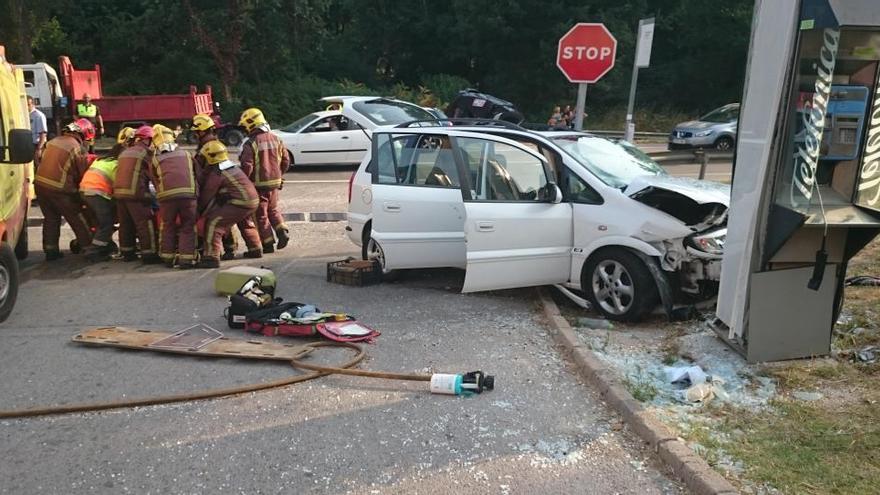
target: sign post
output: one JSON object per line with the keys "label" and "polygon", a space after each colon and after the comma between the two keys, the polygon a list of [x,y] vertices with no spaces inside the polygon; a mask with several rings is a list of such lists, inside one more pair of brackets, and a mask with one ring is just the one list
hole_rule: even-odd
{"label": "sign post", "polygon": [[615,62],[617,41],[604,25],[599,23],[578,23],[560,38],[558,46],[557,65],[570,82],[579,83],[575,122],[575,127],[578,131],[583,128],[584,109],[586,96],[587,84],[596,82],[613,68]]}
{"label": "sign post", "polygon": [[631,142],[634,140],[635,127],[633,120],[634,104],[637,84],[638,72],[640,68],[645,68],[649,66],[654,31],[655,19],[653,18],[639,20],[638,36],[629,97],[626,118],[624,137],[625,140]]}

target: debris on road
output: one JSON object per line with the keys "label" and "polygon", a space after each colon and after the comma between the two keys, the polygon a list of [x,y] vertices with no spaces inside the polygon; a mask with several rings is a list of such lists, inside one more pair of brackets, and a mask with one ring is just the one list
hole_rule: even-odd
{"label": "debris on road", "polygon": [[576,321],[577,323],[577,327],[595,329],[605,329],[610,330],[614,328],[614,326],[609,320],[597,318],[582,317],[578,317]]}

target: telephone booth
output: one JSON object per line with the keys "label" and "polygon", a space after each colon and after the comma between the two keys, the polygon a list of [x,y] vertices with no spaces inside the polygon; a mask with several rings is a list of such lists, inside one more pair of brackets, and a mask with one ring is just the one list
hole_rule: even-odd
{"label": "telephone booth", "polygon": [[842,304],[844,280],[848,261],[880,232],[880,3],[876,0],[757,0],[744,97],[741,111],[730,212],[715,329],[751,362],[808,357],[829,354],[833,327]]}

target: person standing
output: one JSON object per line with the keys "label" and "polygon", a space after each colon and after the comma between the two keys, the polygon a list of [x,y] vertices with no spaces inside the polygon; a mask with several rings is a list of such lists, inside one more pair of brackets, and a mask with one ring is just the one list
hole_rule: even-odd
{"label": "person standing", "polygon": [[[228,152],[223,144],[216,140],[206,143],[199,152],[204,158],[208,168],[203,177],[203,181],[198,200],[198,211],[204,215],[204,234],[205,244],[204,255],[196,266],[200,268],[218,268],[220,264],[220,252],[222,248],[222,238],[231,226],[244,219],[253,215],[260,202],[257,190],[244,172],[228,159]],[[260,242],[257,231],[243,231],[242,234],[248,242]],[[250,235],[253,239],[246,239]]]}
{"label": "person standing", "polygon": [[[195,134],[198,140],[198,146],[195,153],[194,161],[196,165],[198,182],[202,184],[202,174],[209,170],[204,156],[198,153],[205,144],[213,141],[220,142],[216,132],[216,121],[208,114],[198,114],[193,117],[191,129]],[[236,224],[246,244],[247,250],[243,257],[255,259],[262,257],[262,247],[253,217],[247,217]],[[223,247],[224,251],[221,256],[221,260],[231,260],[235,258],[235,253],[238,247],[237,242],[231,226],[223,237]]]}
{"label": "person standing", "polygon": [[[76,118],[83,118],[89,120],[95,130],[98,137],[103,136],[104,132],[103,119],[100,113],[100,109],[96,105],[92,104],[90,94],[84,93],[82,98],[82,102],[76,105]],[[88,143],[88,149],[90,153],[94,153],[94,139]]]}
{"label": "person standing", "polygon": [[47,261],[53,261],[63,257],[59,247],[61,220],[63,216],[77,237],[70,243],[71,251],[76,252],[91,245],[92,236],[88,222],[84,214],[79,194],[79,183],[88,166],[87,158],[83,149],[84,137],[89,129],[83,129],[91,124],[87,121],[79,120],[64,127],[61,135],[48,142],[35,178],[35,190],[40,208],[43,214],[42,237],[43,249]]}
{"label": "person standing", "polygon": [[149,165],[152,159],[152,149],[153,129],[145,124],[136,130],[134,143],[120,154],[118,162],[113,192],[113,196],[117,201],[119,228],[119,249],[124,261],[136,261],[135,242],[138,241],[143,264],[154,264],[162,262],[158,252],[154,213],[151,207],[152,199],[150,188]]}
{"label": "person standing", "polygon": [[197,185],[195,168],[192,158],[188,152],[177,148],[173,131],[165,126],[157,125],[153,129],[154,133],[152,142],[156,153],[151,161],[150,172],[156,191],[160,214],[159,223],[159,255],[168,267],[174,267],[176,258],[181,269],[193,268],[196,262]]}
{"label": "person standing", "polygon": [[34,167],[35,173],[40,162],[47,139],[47,122],[45,114],[36,108],[35,102],[33,96],[28,96],[27,101],[29,112],[30,122],[30,126],[32,133],[32,139],[35,147],[34,154]]}
{"label": "person standing", "polygon": [[257,108],[248,108],[241,114],[240,123],[248,132],[248,139],[243,145],[239,159],[241,168],[251,179],[259,194],[259,204],[255,218],[264,253],[274,253],[276,236],[278,249],[284,248],[289,242],[289,231],[278,208],[278,193],[283,183],[282,177],[290,165],[290,157],[279,137],[270,132],[270,128],[261,110]]}

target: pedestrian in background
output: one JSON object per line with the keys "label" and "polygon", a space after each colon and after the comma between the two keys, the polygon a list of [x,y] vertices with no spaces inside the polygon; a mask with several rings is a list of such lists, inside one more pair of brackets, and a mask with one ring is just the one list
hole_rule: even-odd
{"label": "pedestrian in background", "polygon": [[574,129],[574,117],[575,119],[574,113],[570,105],[566,105],[562,113],[562,119],[564,126],[570,129]]}
{"label": "pedestrian in background", "polygon": [[47,139],[47,122],[45,114],[36,108],[35,102],[33,96],[27,96],[27,102],[29,110],[30,126],[32,133],[32,139],[35,147],[34,154],[34,171],[36,172],[40,162]]}
{"label": "pedestrian in background", "polygon": [[61,222],[62,216],[73,230],[76,237],[70,244],[71,251],[75,253],[90,246],[92,237],[88,222],[85,216],[79,191],[80,180],[88,167],[87,158],[83,148],[85,139],[90,123],[83,119],[66,125],[61,135],[49,141],[40,166],[35,177],[35,190],[40,208],[43,214],[42,237],[43,250],[47,261],[53,261],[63,257],[59,247]]}
{"label": "pedestrian in background", "polygon": [[548,118],[548,123],[551,127],[556,126],[562,119],[562,115],[560,106],[555,106],[551,115],[549,119]]}
{"label": "pedestrian in background", "polygon": [[[104,132],[103,120],[98,107],[91,103],[91,98],[89,93],[83,93],[82,102],[76,105],[76,118],[84,118],[88,120],[96,131],[98,137],[103,136]],[[94,139],[92,142],[88,143],[90,153],[94,153]]]}
{"label": "pedestrian in background", "polygon": [[119,226],[119,248],[123,261],[137,261],[136,242],[140,249],[143,264],[155,264],[160,262],[154,212],[151,207],[152,201],[149,167],[153,155],[152,148],[153,129],[149,126],[145,125],[138,128],[135,133],[135,142],[119,155],[113,194],[117,202]]}

